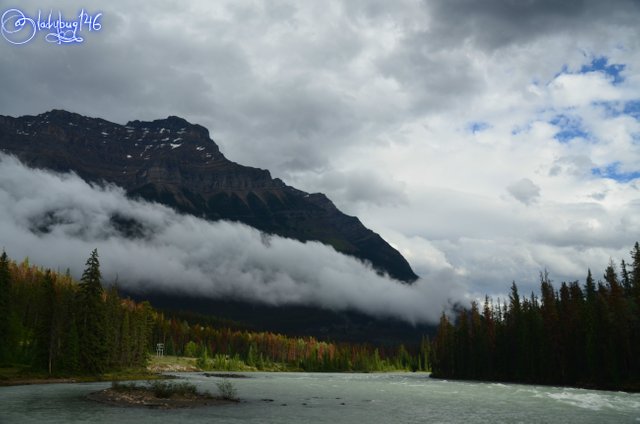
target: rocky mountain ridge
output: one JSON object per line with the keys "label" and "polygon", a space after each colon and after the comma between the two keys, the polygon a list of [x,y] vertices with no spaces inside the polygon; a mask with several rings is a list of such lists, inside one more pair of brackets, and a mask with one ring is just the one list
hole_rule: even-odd
{"label": "rocky mountain ridge", "polygon": [[304,241],[315,240],[332,246],[338,251],[369,262],[380,272],[405,282],[413,282],[417,277],[404,257],[377,234],[364,226],[359,219],[342,213],[324,194],[303,192],[287,185],[278,178],[272,178],[269,171],[240,165],[225,158],[205,128],[174,116],[150,122],[132,121],[123,125],[60,110],[54,110],[37,116],[9,117],[0,115],[0,151],[14,155],[29,166],[63,172],[73,171],[86,181],[94,183],[113,183],[125,189],[128,195],[168,205],[181,212],[212,220],[224,219],[244,223],[265,232]]}

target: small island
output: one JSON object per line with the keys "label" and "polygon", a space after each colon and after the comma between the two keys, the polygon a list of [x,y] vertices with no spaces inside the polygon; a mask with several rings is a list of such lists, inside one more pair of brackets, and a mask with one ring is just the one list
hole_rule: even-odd
{"label": "small island", "polygon": [[87,397],[91,400],[110,405],[124,407],[139,407],[159,409],[171,409],[221,405],[238,403],[237,393],[235,388],[229,381],[223,380],[217,384],[220,393],[217,397],[207,391],[203,392],[198,391],[195,385],[185,382],[170,382],[158,380],[141,385],[134,382],[128,383],[112,382],[112,387],[91,393]]}

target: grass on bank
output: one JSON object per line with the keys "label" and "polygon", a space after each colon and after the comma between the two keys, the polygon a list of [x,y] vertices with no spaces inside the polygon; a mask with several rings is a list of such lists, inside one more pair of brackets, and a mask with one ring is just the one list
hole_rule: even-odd
{"label": "grass on bank", "polygon": [[[13,364],[0,366],[0,386],[27,384],[56,383],[73,382],[157,380],[167,378],[160,373],[210,371],[243,372],[254,372],[258,371],[271,372],[302,372],[307,370],[302,367],[287,363],[281,363],[264,360],[257,361],[251,366],[237,356],[217,354],[211,357],[206,356],[196,357],[173,356],[169,355],[160,357],[153,355],[149,355],[147,368],[125,369],[106,373],[99,375],[84,375],[58,374],[50,375],[45,371],[34,371],[31,366],[22,364]],[[375,372],[392,371],[396,372],[401,370],[391,367],[387,369],[380,369]]]}
{"label": "grass on bank", "polygon": [[56,374],[50,375],[45,371],[39,371],[33,370],[29,365],[15,364],[13,365],[0,367],[0,386],[28,384],[60,383],[67,382],[84,382],[107,381],[140,380],[153,380],[165,378],[165,377],[157,373],[152,372],[146,369],[125,369],[106,373],[98,375],[86,375]]}
{"label": "grass on bank", "polygon": [[268,362],[261,368],[249,366],[237,358],[230,358],[224,355],[217,355],[204,361],[196,358],[173,356],[150,356],[147,368],[126,369],[95,375],[56,374],[50,375],[45,371],[34,370],[31,366],[22,364],[13,364],[0,367],[0,386],[16,385],[75,382],[156,380],[167,378],[160,373],[175,372],[216,371],[249,372],[254,371],[268,371],[272,372],[285,371],[301,371],[301,369],[291,367],[284,364]]}
{"label": "grass on bank", "polygon": [[155,356],[150,356],[147,369],[154,372],[180,372],[199,371],[198,367],[196,365],[196,358],[180,356],[172,356],[168,355],[159,357],[154,355]]}
{"label": "grass on bank", "polygon": [[257,371],[274,372],[281,372],[304,371],[302,368],[283,363],[277,363],[269,361],[265,361],[255,366],[249,365],[237,356],[219,355],[215,355],[211,357],[202,357],[198,358],[178,356],[167,356],[160,357],[154,356],[150,358],[149,362],[148,369],[157,372],[178,372],[203,371],[253,372]]}

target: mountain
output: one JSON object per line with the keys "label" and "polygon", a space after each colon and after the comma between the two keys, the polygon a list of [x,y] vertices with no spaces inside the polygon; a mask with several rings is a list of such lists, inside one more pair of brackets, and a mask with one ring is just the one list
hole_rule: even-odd
{"label": "mountain", "polygon": [[[63,172],[73,171],[86,181],[96,183],[108,182],[120,186],[131,196],[165,204],[181,212],[212,220],[227,220],[241,222],[268,233],[303,241],[316,240],[332,246],[338,251],[371,263],[376,270],[404,282],[413,282],[417,277],[404,257],[377,234],[364,226],[359,219],[342,213],[324,194],[303,192],[287,185],[278,178],[272,178],[269,171],[240,165],[225,158],[205,128],[174,116],[150,122],[134,121],[121,125],[60,110],[54,110],[37,116],[9,117],[0,115],[0,150],[13,155],[29,166]],[[135,225],[122,221],[121,226],[125,229],[135,230]]]}

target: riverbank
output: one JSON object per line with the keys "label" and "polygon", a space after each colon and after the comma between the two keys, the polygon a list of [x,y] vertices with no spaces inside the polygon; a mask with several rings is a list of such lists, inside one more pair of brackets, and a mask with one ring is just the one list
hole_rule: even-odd
{"label": "riverbank", "polygon": [[0,367],[0,386],[8,386],[42,384],[84,383],[88,382],[153,380],[170,378],[164,375],[168,373],[195,372],[248,372],[265,371],[272,372],[301,371],[297,369],[291,369],[282,364],[273,364],[269,369],[259,370],[255,367],[249,367],[244,364],[240,366],[232,361],[228,361],[221,369],[202,369],[197,366],[197,359],[190,357],[165,356],[159,357],[150,355],[147,367],[143,369],[132,369],[116,371],[97,375],[51,375],[42,371],[35,371],[25,365],[17,365],[10,367]]}
{"label": "riverbank", "polygon": [[11,367],[0,367],[0,387],[5,386],[31,385],[38,384],[55,384],[96,382],[105,381],[122,381],[151,380],[168,378],[158,372],[153,372],[147,369],[135,369],[115,371],[98,375],[50,375],[45,372],[34,371],[25,366],[15,366]]}
{"label": "riverbank", "polygon": [[270,363],[268,367],[258,368],[254,366],[250,366],[241,361],[235,361],[229,358],[219,363],[209,363],[209,365],[220,365],[216,367],[198,368],[197,358],[173,356],[150,356],[147,367],[143,369],[132,369],[116,371],[98,375],[50,375],[45,372],[34,371],[27,365],[18,365],[11,367],[0,367],[0,386],[8,386],[42,384],[83,383],[88,382],[153,380],[171,378],[165,375],[171,373],[194,372],[223,373],[279,372],[306,372],[300,368],[295,368],[283,363]]}

